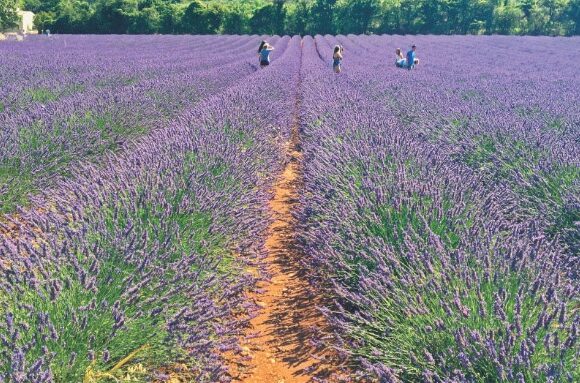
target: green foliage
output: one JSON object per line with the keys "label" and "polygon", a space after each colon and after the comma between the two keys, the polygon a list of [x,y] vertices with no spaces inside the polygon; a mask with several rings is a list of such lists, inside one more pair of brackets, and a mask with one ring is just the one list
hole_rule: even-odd
{"label": "green foliage", "polygon": [[271,4],[256,10],[251,18],[249,23],[252,33],[265,34],[271,34],[269,35],[277,34],[282,35],[285,33],[284,28],[285,11],[283,1],[278,0]]}
{"label": "green foliage", "polygon": [[[50,271],[51,279],[67,282],[67,288],[51,302],[39,298],[32,288],[24,289],[13,296],[0,298],[0,314],[12,312],[17,320],[30,314],[21,308],[23,303],[49,315],[59,335],[57,341],[48,337],[29,354],[36,358],[43,354],[42,345],[56,356],[51,365],[56,382],[85,382],[90,371],[100,372],[113,371],[112,367],[127,356],[138,351],[136,358],[145,368],[142,382],[151,380],[146,377],[158,368],[184,358],[189,352],[168,341],[167,320],[178,312],[186,297],[185,293],[169,294],[170,289],[177,291],[189,282],[182,280],[175,280],[173,269],[163,264],[155,265],[157,271],[162,270],[155,278],[173,280],[163,289],[153,289],[144,284],[140,288],[137,303],[129,301],[126,294],[127,276],[133,276],[133,283],[138,284],[144,276],[136,271],[139,265],[125,257],[125,249],[118,239],[118,233],[128,228],[128,222],[140,222],[132,227],[136,237],[147,238],[146,246],[151,246],[155,243],[165,243],[167,249],[174,251],[176,259],[184,253],[194,252],[208,256],[203,261],[219,262],[218,269],[225,273],[231,272],[229,265],[234,262],[225,246],[226,237],[210,230],[213,219],[211,213],[200,211],[180,211],[178,207],[184,197],[195,198],[194,191],[165,195],[166,202],[175,207],[173,214],[167,216],[162,205],[147,198],[144,185],[137,193],[142,193],[142,205],[135,210],[123,209],[124,200],[112,200],[100,208],[98,215],[104,217],[104,225],[99,230],[92,228],[87,234],[90,248],[100,247],[105,257],[99,257],[99,268],[94,289],[87,289],[80,282],[73,267],[61,267],[57,273]],[[115,323],[113,309],[116,303],[128,317],[122,328],[111,334],[111,329]],[[77,258],[80,266],[88,270],[92,261],[85,253],[78,251]],[[35,327],[30,327],[20,333],[24,342],[39,335]],[[158,315],[138,315],[138,311],[147,313],[163,304],[166,309]],[[115,375],[126,376],[126,369],[120,369],[117,374],[103,375],[98,381],[108,381]],[[201,271],[200,283],[206,281],[205,264],[191,264]],[[163,228],[169,225],[176,227],[176,234],[169,238]],[[92,305],[100,308],[88,311],[83,322],[83,309]],[[102,356],[106,349],[110,354],[110,361],[104,363]],[[86,355],[93,351],[96,358],[93,362]],[[71,353],[78,356],[74,359],[70,358]],[[43,278],[39,272],[36,278]]]}
{"label": "green foliage", "polygon": [[41,103],[45,103],[56,100],[57,96],[54,92],[47,88],[37,88],[35,89],[31,89],[28,93],[32,100],[33,101]]}
{"label": "green foliage", "polygon": [[[19,129],[17,152],[31,154],[29,162],[25,163],[21,161],[19,156],[0,158],[0,209],[0,213],[7,213],[12,211],[18,206],[25,206],[28,202],[28,195],[36,191],[43,186],[33,183],[33,172],[38,179],[38,171],[48,174],[65,174],[72,160],[79,156],[92,160],[101,157],[105,152],[118,149],[120,142],[124,139],[141,135],[147,132],[147,128],[137,123],[130,125],[122,122],[122,115],[117,115],[113,112],[98,114],[89,111],[81,115],[74,114],[61,120],[54,121],[48,134],[43,121],[37,121]],[[78,133],[70,126],[84,126],[91,126],[100,136],[89,146],[78,147],[66,143],[74,141],[73,136]],[[35,160],[37,151],[47,153],[45,160],[48,166]],[[45,93],[39,92],[37,97],[48,97]]]}
{"label": "green foliage", "polygon": [[3,161],[0,165],[0,190],[2,198],[0,200],[0,214],[3,214],[11,212],[18,206],[23,206],[28,203],[28,195],[33,189],[32,177],[30,173],[20,172],[17,164],[13,162]]}
{"label": "green foliage", "polygon": [[373,26],[377,26],[376,20],[380,10],[380,0],[362,0],[360,1],[348,1],[341,7],[337,11],[340,22],[336,25],[337,32],[342,33],[353,33],[358,34],[367,33],[372,30]]}
{"label": "green foliage", "polygon": [[[283,34],[392,33],[408,34],[423,33],[446,34],[481,34],[486,33],[548,35],[572,35],[580,33],[580,2],[573,0],[523,0],[519,1],[505,0],[333,0],[230,0],[22,0],[23,8],[37,13],[35,23],[39,29],[48,29],[60,33],[162,33],[166,34],[179,33],[210,34],[217,33],[240,34],[246,33]],[[17,0],[0,0],[0,4],[13,3]],[[0,10],[0,29],[4,21]]]}
{"label": "green foliage", "polygon": [[336,6],[337,0],[317,0],[312,2],[309,11],[309,25],[311,34],[319,33],[320,34],[331,34],[336,31],[336,27],[338,23],[333,21],[337,8]]}
{"label": "green foliage", "polygon": [[[408,382],[426,381],[422,374],[427,368],[443,376],[445,370],[458,369],[465,373],[467,381],[488,382],[508,382],[508,378],[496,368],[493,355],[480,348],[459,347],[458,336],[466,340],[472,333],[501,335],[505,320],[495,308],[497,294],[505,294],[505,315],[510,323],[519,315],[522,331],[515,336],[514,343],[519,345],[526,337],[527,331],[535,326],[542,308],[534,298],[524,296],[518,304],[518,292],[535,277],[533,270],[505,270],[491,255],[503,252],[504,235],[500,232],[485,244],[490,256],[488,266],[468,250],[458,257],[461,240],[475,225],[479,202],[467,198],[465,206],[458,210],[444,193],[433,195],[413,192],[395,203],[378,204],[360,213],[360,217],[369,217],[361,221],[362,238],[379,238],[393,249],[388,252],[383,250],[382,269],[378,270],[377,255],[368,255],[366,246],[358,247],[338,272],[343,284],[354,290],[358,288],[361,275],[372,281],[375,272],[382,276],[376,280],[388,280],[389,294],[369,295],[373,310],[361,320],[360,312],[342,312],[358,325],[350,327],[352,337],[356,342],[355,354],[402,371],[401,381]],[[550,352],[542,341],[548,332],[555,331],[563,338],[563,333],[557,323],[541,329],[533,342],[538,353],[528,366],[520,366],[514,373],[521,372],[527,380],[535,381],[531,374],[544,364],[561,364],[564,370],[573,370],[573,356],[571,351],[561,356]],[[487,157],[502,151],[501,143],[485,135],[478,142],[472,161],[487,161]],[[578,171],[567,167],[555,176],[560,182],[571,184],[577,179]],[[472,270],[476,283],[468,283],[461,277],[448,272],[449,267]],[[566,224],[578,219],[578,212],[568,210],[562,213],[561,221]],[[419,165],[411,161],[405,161],[403,166],[408,171],[416,171],[418,179],[422,179]],[[462,361],[461,352],[469,353],[470,359],[478,361],[467,366]],[[346,170],[348,175],[361,173],[349,165]],[[439,246],[429,240],[434,234],[440,241]],[[382,176],[387,177],[397,171],[385,170]],[[349,192],[351,198],[364,191]],[[523,144],[516,142],[517,150],[523,150]],[[542,375],[537,381],[545,381],[546,376]],[[410,257],[413,252],[424,255]],[[390,273],[385,278],[386,265]],[[522,315],[517,314],[519,303]],[[351,302],[356,306],[361,302]]]}
{"label": "green foliage", "polygon": [[[459,278],[453,279],[443,279],[440,264],[433,265],[434,275],[426,278],[423,285],[409,286],[405,281],[405,275],[392,274],[393,294],[379,298],[381,308],[370,321],[361,326],[353,326],[353,338],[364,339],[363,346],[358,348],[356,353],[372,360],[379,361],[390,366],[400,367],[406,374],[400,377],[406,382],[416,382],[423,381],[422,371],[430,368],[441,374],[444,369],[461,368],[472,381],[485,382],[504,382],[508,381],[501,371],[494,368],[494,362],[490,355],[482,352],[477,364],[470,365],[467,369],[462,365],[456,339],[457,333],[467,337],[473,331],[485,334],[496,332],[502,325],[502,320],[493,310],[495,296],[502,291],[506,293],[508,309],[505,314],[508,318],[516,317],[515,304],[518,290],[532,275],[519,275],[513,272],[498,276],[496,280],[486,279],[484,269],[471,259],[467,260],[483,282],[477,288],[475,284],[468,285]],[[544,363],[558,363],[554,355],[547,352],[542,340],[549,330],[542,329],[534,346],[540,351],[528,369],[513,372],[521,372],[532,381],[532,371]],[[521,318],[522,334],[514,342],[520,344],[525,337],[526,331],[535,325],[535,317],[541,310],[541,306],[536,304],[533,299],[525,299],[521,302],[522,312],[527,313]],[[449,314],[440,302],[453,301],[455,296],[462,307],[463,315]],[[447,366],[443,366],[422,356],[427,349],[432,356],[447,355]],[[572,355],[567,355],[565,366],[572,369]],[[433,288],[433,284],[447,285],[445,292]],[[405,273],[416,273],[417,271],[410,269]],[[486,311],[487,315],[481,316],[482,310]],[[416,297],[421,297],[418,304]]]}
{"label": "green foliage", "polygon": [[47,29],[49,29],[54,25],[56,17],[54,13],[50,12],[45,12],[43,11],[34,15],[34,24],[36,29],[41,32]]}
{"label": "green foliage", "polygon": [[22,8],[29,11],[36,13],[44,12],[48,12],[57,8],[62,1],[60,0],[22,0]]}
{"label": "green foliage", "polygon": [[16,12],[16,7],[19,0],[0,0],[0,31],[17,26],[18,22],[18,18]]}
{"label": "green foliage", "polygon": [[217,9],[205,7],[202,3],[196,0],[190,3],[187,7],[181,19],[181,31],[186,33],[197,34],[211,34],[217,32],[221,21],[220,19],[221,15]]}
{"label": "green foliage", "polygon": [[519,7],[514,4],[510,4],[506,5],[500,5],[494,9],[493,20],[493,31],[502,34],[518,33],[522,30],[520,25],[522,20],[524,16],[523,11]]}

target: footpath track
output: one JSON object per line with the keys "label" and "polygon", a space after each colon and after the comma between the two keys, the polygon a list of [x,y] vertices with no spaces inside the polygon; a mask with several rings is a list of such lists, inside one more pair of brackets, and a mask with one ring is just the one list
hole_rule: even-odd
{"label": "footpath track", "polygon": [[290,140],[286,143],[287,163],[273,186],[269,208],[273,219],[266,233],[264,267],[268,277],[257,284],[257,290],[251,293],[249,298],[255,301],[260,308],[258,314],[252,319],[247,333],[240,340],[243,355],[248,362],[236,365],[232,368],[232,376],[235,382],[254,383],[303,383],[315,381],[336,382],[348,382],[340,367],[340,361],[328,351],[317,349],[316,342],[327,334],[328,324],[317,308],[321,298],[314,292],[305,278],[301,261],[302,255],[296,245],[296,220],[293,214],[299,203],[299,192],[302,185],[302,164],[300,113],[301,107],[301,85],[299,81],[297,89]]}

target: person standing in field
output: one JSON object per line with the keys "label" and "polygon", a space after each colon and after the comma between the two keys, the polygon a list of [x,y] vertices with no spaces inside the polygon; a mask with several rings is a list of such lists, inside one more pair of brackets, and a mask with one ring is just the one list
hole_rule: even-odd
{"label": "person standing in field", "polygon": [[344,50],[342,46],[338,45],[337,44],[334,48],[333,57],[333,68],[336,74],[341,72],[341,63],[343,58],[342,54]]}
{"label": "person standing in field", "polygon": [[270,63],[270,56],[269,56],[271,51],[275,48],[265,41],[264,40],[260,46],[259,54],[260,64],[262,68],[269,65]]}
{"label": "person standing in field", "polygon": [[411,49],[407,53],[406,63],[409,70],[414,68],[419,62],[419,61],[416,57],[416,45],[412,45]]}
{"label": "person standing in field", "polygon": [[261,51],[266,43],[268,43],[264,40],[262,40],[259,46],[257,53],[258,59],[260,63],[261,59],[261,54],[260,56]]}

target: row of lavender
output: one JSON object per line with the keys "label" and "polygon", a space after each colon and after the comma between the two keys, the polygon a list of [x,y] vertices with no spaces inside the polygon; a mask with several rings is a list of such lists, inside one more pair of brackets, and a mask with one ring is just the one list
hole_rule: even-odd
{"label": "row of lavender", "polygon": [[[406,381],[577,381],[580,377],[578,363],[578,282],[575,276],[578,265],[569,242],[561,239],[575,227],[561,228],[560,232],[549,236],[554,220],[530,209],[513,182],[491,176],[488,168],[474,165],[465,152],[482,150],[472,147],[483,131],[492,137],[508,137],[546,148],[542,162],[577,168],[578,142],[568,140],[578,133],[577,112],[571,105],[575,97],[525,99],[510,91],[511,105],[531,105],[550,99],[550,112],[558,110],[559,129],[547,131],[549,122],[529,115],[512,116],[518,108],[506,109],[502,89],[513,84],[502,78],[480,79],[473,65],[483,61],[495,71],[511,71],[499,62],[487,62],[486,52],[504,41],[515,56],[531,51],[528,58],[541,53],[529,47],[530,40],[420,37],[413,41],[424,48],[422,67],[416,71],[397,70],[387,54],[410,40],[406,37],[319,37],[305,40],[303,58],[304,120],[305,186],[302,197],[300,240],[313,281],[333,297],[334,307],[322,309],[336,329],[335,348],[362,364],[361,375],[389,382]],[[575,86],[562,83],[558,67],[535,60],[527,63],[515,61],[527,74],[518,79],[525,85],[562,89]],[[511,181],[529,174],[541,186],[554,169],[535,163],[528,150],[517,148],[510,153],[522,159],[519,164],[505,169]],[[344,44],[346,58],[342,75],[329,77],[329,63],[320,59],[330,57],[335,43]],[[557,192],[565,195],[569,202],[556,201],[558,209],[578,197],[577,172],[570,184],[558,185]],[[534,67],[553,72],[554,81],[541,82],[528,74]],[[488,107],[467,96],[485,88],[487,98],[500,100]],[[510,123],[499,124],[491,115],[501,109]],[[448,59],[464,49],[471,52],[468,60]],[[493,150],[487,159],[496,167],[499,155]],[[455,141],[447,132],[449,126],[457,125]],[[465,119],[476,124],[453,123],[453,119]],[[450,118],[449,124],[441,126],[442,116]],[[558,45],[570,40],[548,40]],[[563,75],[573,82],[570,70]],[[533,91],[526,91],[523,97],[534,95]]]}
{"label": "row of lavender", "polygon": [[[256,36],[230,36],[220,39],[210,36],[179,37],[175,36],[152,36],[139,39],[123,36],[61,36],[54,39],[32,36],[23,43],[7,43],[2,46],[2,64],[3,70],[0,76],[3,86],[0,92],[0,101],[6,109],[13,110],[28,106],[35,101],[35,90],[42,89],[52,93],[46,97],[48,101],[66,96],[71,93],[82,93],[86,87],[98,86],[102,87],[123,85],[142,81],[152,77],[161,75],[170,76],[230,63],[242,55],[243,61],[249,57],[248,53],[249,43],[255,44]],[[224,55],[220,59],[210,53],[223,49]]]}
{"label": "row of lavender", "polygon": [[283,144],[288,138],[300,58],[300,38],[285,39],[288,47],[267,70],[253,74],[221,94],[208,98],[167,126],[152,132],[123,153],[103,157],[104,167],[81,162],[68,178],[59,178],[56,187],[34,198],[34,208],[19,217],[20,236],[13,240],[4,237],[0,249],[0,382],[92,382],[121,379],[141,381],[168,380],[170,373],[178,373],[182,379],[198,382],[228,381],[221,355],[235,346],[239,327],[244,325],[243,314],[253,309],[242,297],[243,288],[253,285],[252,271],[263,247],[258,239],[268,223],[265,192],[283,163]]}
{"label": "row of lavender", "polygon": [[[21,44],[3,44],[0,64],[3,84],[0,105],[0,212],[12,211],[17,204],[26,204],[28,193],[47,187],[54,176],[66,172],[67,168],[78,160],[98,160],[105,152],[121,148],[126,142],[165,124],[185,108],[223,90],[255,72],[255,46],[259,38],[247,36],[230,37],[222,40],[210,37],[149,37],[131,40],[127,38],[78,36],[47,40],[40,38]],[[284,51],[289,38],[274,38],[279,53]],[[216,49],[223,49],[224,53],[216,56]]]}
{"label": "row of lavender", "polygon": [[[580,42],[576,39],[534,38],[535,49],[522,48],[512,55],[510,63],[494,63],[496,55],[509,55],[515,46],[525,46],[531,41],[498,37],[471,40],[461,37],[451,40],[418,37],[413,40],[425,49],[423,53],[428,59],[427,65],[418,73],[396,75],[396,69],[380,70],[377,76],[370,78],[358,77],[366,87],[374,89],[377,98],[382,99],[385,108],[398,116],[404,129],[415,131],[434,145],[445,147],[450,160],[464,163],[498,187],[503,187],[521,202],[521,216],[541,220],[547,235],[558,239],[571,256],[580,252],[580,231],[576,224],[580,219],[580,147],[578,143],[580,120],[577,67],[569,64],[568,57],[558,57],[557,52]],[[410,42],[409,38],[367,38],[356,40],[341,38],[342,42],[360,54],[370,51],[382,51],[381,47]],[[461,54],[451,66],[448,55],[441,54],[444,49]],[[538,58],[538,51],[546,52],[553,58],[548,65]],[[575,53],[570,53],[572,62],[580,57]],[[404,97],[398,97],[397,92],[406,90]]]}
{"label": "row of lavender", "polygon": [[[563,268],[573,280],[577,278],[580,231],[578,224],[580,220],[580,147],[578,143],[580,116],[578,93],[577,68],[565,58],[556,58],[557,52],[579,43],[579,39],[508,39],[497,37],[479,39],[419,37],[414,42],[426,48],[427,65],[420,73],[398,76],[395,67],[366,82],[360,75],[357,79],[376,91],[374,95],[386,102],[388,111],[398,116],[400,126],[407,131],[413,131],[418,138],[440,148],[447,161],[463,164],[483,179],[483,184],[503,195],[506,200],[514,200],[517,208],[509,210],[506,206],[504,213],[514,224],[531,219],[538,225],[538,233],[559,244]],[[390,89],[403,89],[411,79],[413,90],[403,97],[393,98]],[[375,38],[375,44],[394,46],[392,38]],[[548,63],[537,59],[540,51],[548,53],[553,59]],[[510,56],[509,64],[497,61],[494,55]],[[457,61],[450,67],[448,57],[454,57],[451,52],[456,52]],[[399,38],[397,42],[410,42],[409,38]],[[448,49],[451,54],[440,54]]]}

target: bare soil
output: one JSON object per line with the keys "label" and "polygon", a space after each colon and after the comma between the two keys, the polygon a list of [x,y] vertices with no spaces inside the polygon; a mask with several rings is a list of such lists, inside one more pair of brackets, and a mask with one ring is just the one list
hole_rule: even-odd
{"label": "bare soil", "polygon": [[326,382],[349,382],[338,358],[331,352],[318,349],[315,340],[320,340],[328,331],[329,325],[316,307],[321,301],[305,279],[300,260],[302,256],[295,245],[295,219],[292,214],[299,202],[298,191],[301,185],[301,176],[302,154],[300,150],[300,136],[299,127],[295,123],[287,150],[289,160],[274,186],[273,197],[269,203],[269,207],[274,218],[269,228],[265,244],[267,255],[263,261],[270,278],[259,282],[256,291],[251,293],[249,298],[254,300],[261,309],[258,315],[251,320],[251,327],[241,338],[242,355],[246,357],[247,363],[236,364],[231,368],[234,381],[248,383],[301,383],[312,382],[316,378]]}

